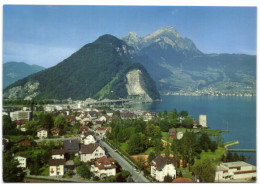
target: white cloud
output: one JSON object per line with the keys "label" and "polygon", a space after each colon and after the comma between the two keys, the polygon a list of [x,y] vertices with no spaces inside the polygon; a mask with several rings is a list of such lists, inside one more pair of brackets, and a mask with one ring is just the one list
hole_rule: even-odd
{"label": "white cloud", "polygon": [[63,60],[68,57],[78,49],[73,48],[55,47],[51,47],[38,45],[21,43],[9,42],[4,42],[3,45],[3,61],[5,62],[12,61],[21,62],[25,62],[29,64],[36,64],[45,67],[50,67],[55,65]]}

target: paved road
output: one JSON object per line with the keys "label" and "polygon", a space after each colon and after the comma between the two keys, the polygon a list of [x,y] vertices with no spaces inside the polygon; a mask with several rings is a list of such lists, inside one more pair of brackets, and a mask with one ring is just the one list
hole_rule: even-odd
{"label": "paved road", "polygon": [[80,139],[80,137],[74,137],[66,138],[63,137],[59,138],[53,138],[39,139],[34,140],[35,142],[50,141],[59,141],[60,139],[60,141],[72,139],[72,140],[75,139]]}
{"label": "paved road", "polygon": [[108,144],[103,141],[100,140],[100,145],[101,145],[106,148],[111,156],[115,159],[116,159],[123,169],[129,171],[131,174],[134,181],[139,183],[150,182],[150,181],[145,178],[142,174],[138,173],[135,170],[134,172],[134,167],[131,165],[123,158],[111,148]]}
{"label": "paved road", "polygon": [[30,175],[25,176],[29,178],[42,179],[55,180],[59,181],[60,179],[60,181],[75,182],[93,182],[95,181],[84,180],[77,178],[64,178],[60,177],[48,176],[42,176]]}

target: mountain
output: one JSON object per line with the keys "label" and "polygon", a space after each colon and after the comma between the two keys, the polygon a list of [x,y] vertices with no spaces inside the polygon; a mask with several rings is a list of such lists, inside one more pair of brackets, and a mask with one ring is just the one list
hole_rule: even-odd
{"label": "mountain", "polygon": [[180,34],[172,27],[164,27],[144,37],[140,37],[135,33],[131,32],[122,38],[127,44],[135,48],[135,53],[143,60],[138,60],[148,71],[155,82],[160,92],[178,92],[182,93],[191,92],[198,92],[201,94],[210,94],[214,93],[225,94],[255,94],[256,90],[256,56],[241,54],[206,54],[200,51],[190,39],[186,38],[182,38]]}
{"label": "mountain", "polygon": [[109,98],[110,99],[126,98],[129,96],[135,96],[137,95],[148,101],[161,98],[152,79],[142,65],[133,61],[134,49],[126,44],[125,42],[111,35],[103,35],[94,42],[89,44],[87,44],[69,57],[55,66],[27,77],[7,87],[4,91],[4,97],[13,99],[17,98],[30,99],[65,99],[70,98],[79,100],[85,99],[89,97],[97,99]]}
{"label": "mountain", "polygon": [[38,72],[45,69],[46,68],[36,65],[30,65],[23,62],[9,62],[3,64],[3,88],[4,88],[20,79],[21,79],[30,75],[31,74]]}

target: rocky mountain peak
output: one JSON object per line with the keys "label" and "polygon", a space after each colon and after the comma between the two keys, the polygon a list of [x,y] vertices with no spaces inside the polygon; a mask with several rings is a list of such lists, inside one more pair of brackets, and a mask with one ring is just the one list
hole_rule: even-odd
{"label": "rocky mountain peak", "polygon": [[161,28],[150,34],[145,37],[144,36],[144,40],[149,40],[154,38],[159,37],[163,35],[167,35],[177,37],[175,38],[179,38],[181,37],[179,33],[172,27],[171,26],[168,26]]}

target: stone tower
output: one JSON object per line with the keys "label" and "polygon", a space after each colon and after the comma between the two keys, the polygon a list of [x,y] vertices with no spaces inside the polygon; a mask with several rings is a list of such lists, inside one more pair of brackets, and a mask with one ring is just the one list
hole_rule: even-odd
{"label": "stone tower", "polygon": [[202,127],[207,127],[207,122],[206,115],[199,115],[199,122]]}

